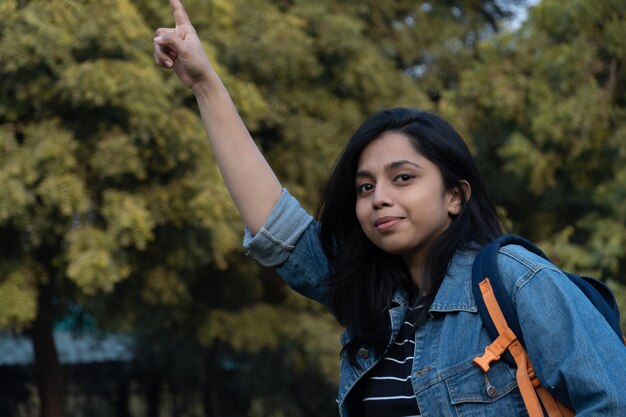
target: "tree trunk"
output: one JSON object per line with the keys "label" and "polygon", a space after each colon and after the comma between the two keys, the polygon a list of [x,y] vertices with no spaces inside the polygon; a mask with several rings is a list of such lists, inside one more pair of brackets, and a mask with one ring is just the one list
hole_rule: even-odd
{"label": "tree trunk", "polygon": [[38,305],[36,317],[33,325],[32,336],[35,358],[35,374],[41,406],[40,411],[40,417],[65,417],[63,381],[62,372],[53,338],[53,322],[52,293],[49,284],[40,284],[38,288]]}
{"label": "tree trunk", "polygon": [[157,376],[153,376],[148,382],[147,390],[146,395],[148,410],[147,415],[149,417],[159,417],[160,412],[161,394],[162,385],[161,382],[161,378]]}
{"label": "tree trunk", "polygon": [[128,382],[125,380],[118,382],[117,393],[117,417],[130,417],[129,410],[129,389]]}
{"label": "tree trunk", "polygon": [[217,374],[215,366],[215,358],[218,356],[215,347],[207,350],[205,365],[205,373],[203,379],[203,405],[205,417],[215,417],[223,415],[220,409],[218,389],[219,377]]}

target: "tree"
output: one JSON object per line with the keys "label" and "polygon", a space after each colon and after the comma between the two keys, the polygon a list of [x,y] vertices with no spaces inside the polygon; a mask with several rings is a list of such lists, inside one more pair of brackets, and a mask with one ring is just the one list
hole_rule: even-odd
{"label": "tree", "polygon": [[450,95],[452,111],[469,131],[498,202],[505,208],[515,230],[543,242],[549,253],[563,267],[607,279],[626,281],[626,213],[624,206],[626,165],[625,72],[626,51],[623,40],[626,29],[623,1],[574,1],[564,8],[560,2],[547,0],[532,9],[530,19],[519,31],[501,35],[480,45],[478,61],[462,74],[459,89]]}
{"label": "tree", "polygon": [[[191,110],[178,105],[180,92],[166,82],[151,60],[150,29],[132,3],[122,0],[74,2],[56,1],[2,2],[3,23],[0,38],[3,47],[0,55],[6,63],[0,71],[4,81],[0,90],[0,177],[3,181],[0,203],[0,229],[2,234],[0,288],[3,300],[0,322],[3,328],[28,329],[33,339],[39,391],[43,416],[64,416],[62,377],[52,337],[52,325],[67,302],[82,302],[97,294],[109,293],[122,281],[133,278],[149,282],[170,282],[185,258],[172,249],[186,241],[196,252],[187,254],[187,258],[201,257],[217,264],[237,244],[233,229],[223,226],[234,223],[234,212],[217,173],[209,161],[210,155],[198,116]],[[151,258],[167,252],[167,257]]]}
{"label": "tree", "polygon": [[[211,372],[226,372],[225,365],[235,363],[241,375],[253,378],[258,366],[267,362],[280,371],[263,371],[267,378],[293,378],[294,384],[274,390],[272,383],[245,385],[243,376],[232,389],[241,401],[237,411],[266,415],[268,408],[291,415],[324,415],[333,401],[314,404],[307,398],[298,402],[294,386],[310,381],[324,395],[336,379],[336,340],[340,330],[327,311],[290,295],[274,275],[242,260],[238,250],[241,225],[212,160],[191,94],[166,72],[159,72],[152,62],[150,41],[154,28],[171,23],[167,5],[158,0],[85,0],[8,0],[1,3],[0,60],[0,212],[0,328],[31,332],[35,344],[43,416],[64,415],[60,371],[52,340],[53,320],[63,315],[66,306],[76,304],[97,317],[100,327],[135,334],[141,359],[151,359],[147,367],[166,370],[151,376],[156,387],[165,379],[182,385],[181,369],[199,372],[192,388],[204,390],[205,414],[224,412],[220,388],[205,380]],[[362,2],[241,0],[190,1],[185,5],[246,123],[283,181],[309,210],[315,207],[319,191],[342,144],[365,116],[386,106],[433,107],[457,87],[463,69],[478,50],[479,40],[495,33],[506,14],[497,1],[453,1],[426,3],[384,0]],[[294,402],[276,401],[287,391]]]}

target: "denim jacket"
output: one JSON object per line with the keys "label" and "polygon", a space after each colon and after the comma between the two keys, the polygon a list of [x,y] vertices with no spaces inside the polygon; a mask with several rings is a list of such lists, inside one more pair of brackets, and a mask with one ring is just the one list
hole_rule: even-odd
{"label": "denim jacket", "polygon": [[[565,402],[571,403],[577,416],[626,416],[626,348],[597,311],[575,286],[552,264],[518,246],[512,245],[501,248],[498,258],[498,267],[518,314],[528,353],[539,379],[543,385],[555,388]],[[485,375],[472,361],[491,341],[482,324],[471,290],[471,269],[476,250],[457,250],[434,301],[429,310],[430,318],[416,330],[414,359],[411,380],[419,407],[424,416],[528,416],[517,386],[514,369],[501,360],[494,363]],[[321,282],[327,276],[329,267],[319,241],[319,225],[284,189],[280,198],[260,232],[253,236],[247,231],[243,242],[249,253],[265,266],[274,266],[290,287],[307,297],[325,303]],[[357,383],[380,359],[369,346],[361,346],[356,357],[361,369],[352,367],[345,356],[341,358],[338,404],[341,417],[350,416],[350,394]],[[400,290],[394,294],[389,311],[392,332],[389,343],[393,341],[404,319],[408,301],[407,294]],[[350,328],[340,337],[343,345],[350,340]]]}

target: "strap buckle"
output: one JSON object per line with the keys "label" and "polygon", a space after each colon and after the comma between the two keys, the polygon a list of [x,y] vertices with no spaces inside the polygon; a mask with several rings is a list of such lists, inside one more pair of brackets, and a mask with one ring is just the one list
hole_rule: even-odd
{"label": "strap buckle", "polygon": [[508,326],[493,342],[485,348],[483,355],[474,358],[473,362],[478,366],[486,373],[489,369],[492,362],[499,360],[503,352],[507,350],[510,345],[518,339]]}
{"label": "strap buckle", "polygon": [[473,362],[481,368],[485,374],[489,370],[491,362],[499,360],[501,355],[496,352],[492,351],[492,345],[488,345],[485,349],[483,355],[473,358]]}

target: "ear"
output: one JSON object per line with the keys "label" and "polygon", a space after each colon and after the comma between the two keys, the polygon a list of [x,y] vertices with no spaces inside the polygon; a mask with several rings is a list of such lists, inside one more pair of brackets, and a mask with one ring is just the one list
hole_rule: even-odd
{"label": "ear", "polygon": [[450,192],[449,190],[450,198],[448,204],[448,213],[451,217],[460,214],[462,208],[465,203],[470,199],[471,195],[471,188],[469,183],[465,180],[461,180]]}

